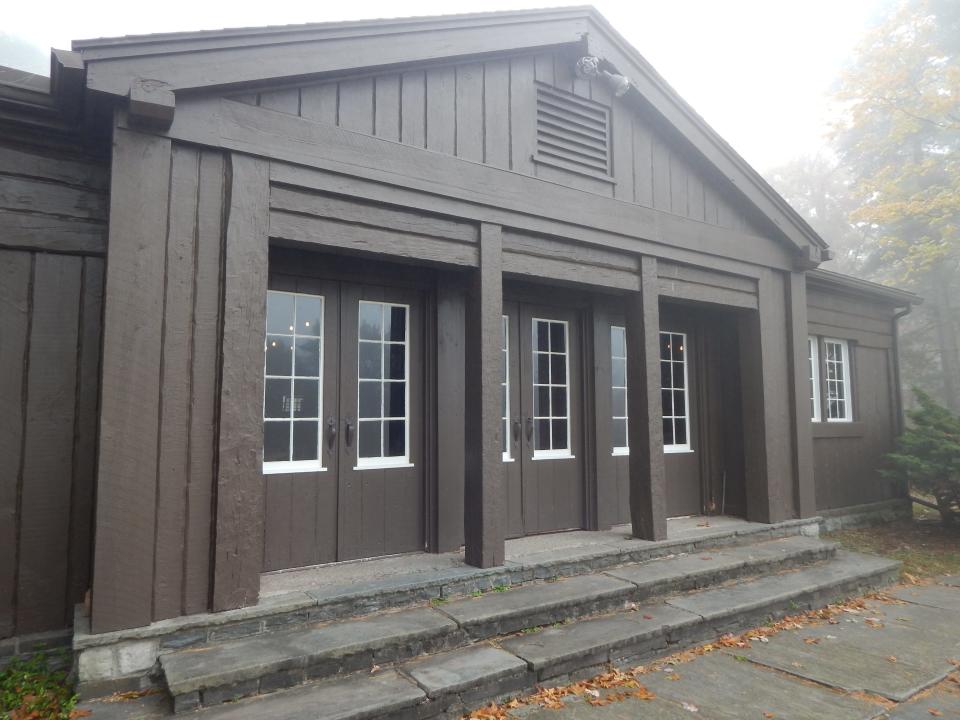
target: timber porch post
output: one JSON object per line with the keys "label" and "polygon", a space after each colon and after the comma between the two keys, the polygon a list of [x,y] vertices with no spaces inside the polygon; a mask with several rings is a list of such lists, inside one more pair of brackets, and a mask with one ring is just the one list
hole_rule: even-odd
{"label": "timber porch post", "polygon": [[501,226],[483,223],[481,227],[479,249],[479,267],[474,275],[468,298],[466,330],[466,409],[464,525],[466,563],[478,567],[502,566],[505,556],[506,505],[502,459],[501,381],[502,285],[502,239]]}
{"label": "timber porch post", "polygon": [[660,391],[658,276],[656,258],[645,256],[641,258],[640,278],[641,286],[639,291],[631,294],[626,303],[627,368],[628,444],[630,449],[629,462],[629,492],[632,536],[648,540],[664,540],[667,536],[666,511],[666,496]]}

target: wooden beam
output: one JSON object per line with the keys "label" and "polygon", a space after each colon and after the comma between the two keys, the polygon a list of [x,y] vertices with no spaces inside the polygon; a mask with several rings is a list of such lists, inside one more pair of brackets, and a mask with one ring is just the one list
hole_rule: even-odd
{"label": "wooden beam", "polygon": [[268,266],[269,170],[266,162],[248,156],[234,155],[228,176],[232,176],[227,213],[224,253],[223,328],[220,403],[220,425],[214,563],[213,610],[218,611],[256,604],[259,593],[259,577],[262,570],[263,532],[262,418],[263,354]]}
{"label": "wooden beam", "polygon": [[790,274],[788,285],[788,330],[790,341],[790,366],[794,391],[792,395],[794,415],[794,452],[793,463],[797,481],[794,500],[799,517],[813,517],[816,513],[816,507],[810,410],[808,367],[808,340],[806,279],[803,273]]}
{"label": "wooden beam", "polygon": [[631,293],[626,300],[627,366],[628,388],[627,395],[628,415],[631,419],[628,425],[630,504],[633,537],[649,540],[664,540],[667,536],[666,513],[666,489],[663,451],[662,410],[660,397],[659,320],[657,264],[656,258],[644,256],[641,260],[640,278],[641,286],[639,292]]}
{"label": "wooden beam", "polygon": [[464,521],[465,525],[465,559],[468,564],[478,567],[502,566],[505,558],[506,509],[502,453],[501,389],[502,275],[502,239],[500,226],[485,224],[481,226],[480,261],[468,299],[466,375],[465,380],[466,400],[465,487]]}

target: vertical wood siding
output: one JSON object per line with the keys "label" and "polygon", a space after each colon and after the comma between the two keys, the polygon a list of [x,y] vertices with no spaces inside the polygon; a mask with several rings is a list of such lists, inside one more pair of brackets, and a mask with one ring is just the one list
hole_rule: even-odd
{"label": "vertical wood siding", "polygon": [[90,580],[91,535],[96,447],[103,278],[108,174],[104,163],[63,139],[40,145],[35,139],[15,145],[16,130],[0,141],[0,637],[62,629],[71,624],[74,604],[82,601]]}
{"label": "vertical wood siding", "polygon": [[[758,233],[724,182],[713,176],[658,120],[651,109],[637,109],[612,96],[605,83],[576,79],[572,71],[574,59],[557,54],[529,54],[454,65],[443,65],[397,73],[351,78],[319,85],[275,89],[232,97],[239,101],[481,163],[485,163],[731,229]],[[536,145],[536,83],[543,83],[611,107],[611,121],[613,182],[607,182],[533,162]]]}
{"label": "vertical wood siding", "polygon": [[205,610],[210,606],[210,564],[222,292],[221,270],[224,161],[219,153],[172,145],[169,141],[117,129],[114,144],[111,228],[106,281],[107,298],[103,354],[105,384],[102,395],[100,456],[98,482],[93,631],[101,632]]}

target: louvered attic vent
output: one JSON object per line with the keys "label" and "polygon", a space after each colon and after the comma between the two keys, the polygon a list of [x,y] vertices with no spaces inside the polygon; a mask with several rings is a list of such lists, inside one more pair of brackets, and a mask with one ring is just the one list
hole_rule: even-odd
{"label": "louvered attic vent", "polygon": [[607,107],[575,95],[537,84],[537,153],[534,160],[572,171],[609,180],[610,170],[610,146],[609,111]]}

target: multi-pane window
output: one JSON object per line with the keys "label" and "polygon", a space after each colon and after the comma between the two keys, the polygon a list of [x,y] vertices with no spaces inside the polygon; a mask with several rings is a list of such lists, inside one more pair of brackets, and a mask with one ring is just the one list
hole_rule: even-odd
{"label": "multi-pane window", "polygon": [[510,443],[510,404],[509,400],[510,388],[509,357],[509,317],[503,314],[501,325],[501,398],[502,420],[502,454],[504,462],[511,460]]}
{"label": "multi-pane window", "polygon": [[566,321],[532,319],[533,359],[534,457],[568,456],[570,452],[570,424],[568,356],[568,326]]}
{"label": "multi-pane window", "polygon": [[686,337],[685,333],[660,332],[660,357],[664,452],[690,451],[689,431],[688,382]]}
{"label": "multi-pane window", "polygon": [[393,465],[408,462],[408,420],[409,394],[408,371],[408,329],[409,307],[405,305],[360,300],[358,311],[358,467]]}
{"label": "multi-pane window", "polygon": [[323,297],[296,293],[269,291],[267,298],[263,408],[264,430],[264,470],[270,473],[314,469],[321,469],[320,454],[320,418],[322,411],[322,384],[323,346],[322,339]]}
{"label": "multi-pane window", "polygon": [[626,454],[628,450],[627,428],[628,424],[627,401],[626,356],[626,332],[624,327],[618,326],[612,326],[610,331],[611,353],[611,398],[612,420],[612,441],[614,454]]}
{"label": "multi-pane window", "polygon": [[848,343],[844,340],[829,339],[825,338],[823,342],[825,357],[826,391],[827,409],[827,421],[851,421],[853,418],[850,387],[850,367]]}
{"label": "multi-pane window", "polygon": [[812,420],[818,420],[821,412],[820,405],[820,386],[819,355],[818,342],[816,337],[808,337],[808,367],[809,389],[811,416]]}

